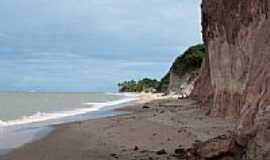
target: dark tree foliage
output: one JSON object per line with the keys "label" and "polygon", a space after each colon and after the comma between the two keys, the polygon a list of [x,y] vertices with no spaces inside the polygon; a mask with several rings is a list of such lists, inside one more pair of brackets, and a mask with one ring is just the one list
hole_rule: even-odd
{"label": "dark tree foliage", "polygon": [[[189,72],[191,72],[200,68],[203,60],[205,56],[206,50],[205,52],[205,47],[203,44],[200,44],[193,46],[186,50],[183,55],[180,56],[176,59],[171,68],[171,71],[175,72],[179,74],[183,74]],[[168,72],[161,80],[158,88],[157,89],[158,92],[166,92],[168,89],[170,81],[170,72]]]}
{"label": "dark tree foliage", "polygon": [[161,79],[157,89],[157,92],[166,92],[169,86],[170,78],[170,73],[169,72]]}
{"label": "dark tree foliage", "polygon": [[[189,72],[191,72],[200,68],[204,57],[206,52],[205,50],[205,46],[203,44],[199,44],[194,46],[193,46],[186,50],[183,55],[180,56],[176,59],[171,68],[171,71],[175,72],[179,74],[183,74]],[[167,92],[170,81],[170,72],[168,72],[160,81],[153,79],[146,78],[138,81],[133,80],[129,81],[125,81],[121,83],[118,84],[119,90],[121,92],[144,92],[142,91],[149,92]]]}
{"label": "dark tree foliage", "polygon": [[203,44],[200,44],[193,46],[189,48],[189,49],[185,51],[183,55],[179,56],[175,61],[172,66],[172,70],[178,72],[186,72],[191,71],[197,69],[199,69],[201,66],[203,59],[205,55],[205,47]]}
{"label": "dark tree foliage", "polygon": [[156,89],[159,85],[159,81],[154,79],[144,78],[144,79],[137,81],[133,80],[129,81],[125,81],[121,83],[118,84],[119,90],[121,92],[152,92],[156,91]]}

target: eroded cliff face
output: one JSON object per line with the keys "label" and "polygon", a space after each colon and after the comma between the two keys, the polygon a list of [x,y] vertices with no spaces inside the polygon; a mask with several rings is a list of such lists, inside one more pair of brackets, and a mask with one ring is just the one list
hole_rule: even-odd
{"label": "eroded cliff face", "polygon": [[209,111],[212,116],[220,116],[228,119],[232,119],[236,120],[237,126],[235,136],[233,136],[235,144],[243,148],[243,152],[242,159],[253,160],[265,160],[270,159],[270,16],[270,0],[203,0],[202,5],[202,14],[203,36],[206,48],[208,54],[203,66],[200,77],[196,84],[193,95],[197,96],[204,102],[212,102],[209,106]]}
{"label": "eroded cliff face", "polygon": [[202,62],[205,55],[205,47],[203,44],[199,44],[191,47],[186,50],[181,56],[177,57],[171,67],[168,75],[169,77],[169,82],[167,90],[170,94],[174,94],[178,95],[183,98],[188,97],[191,93],[193,89],[195,81],[197,80],[199,71],[201,67]]}
{"label": "eroded cliff face", "polygon": [[198,75],[198,71],[196,70],[192,72],[182,73],[178,73],[178,72],[171,69],[170,72],[170,81],[168,89],[169,94],[174,94],[178,95],[183,98],[188,97],[191,93],[193,89],[195,81]]}

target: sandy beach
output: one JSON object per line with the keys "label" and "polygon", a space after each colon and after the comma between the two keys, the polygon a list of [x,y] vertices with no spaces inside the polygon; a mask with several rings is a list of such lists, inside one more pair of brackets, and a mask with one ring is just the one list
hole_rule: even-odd
{"label": "sandy beach", "polygon": [[26,145],[11,152],[7,155],[0,158],[2,160],[92,160],[102,160],[115,159],[128,160],[143,159],[147,160],[156,159],[184,159],[185,155],[183,151],[189,148],[197,142],[207,140],[225,134],[235,127],[230,123],[218,118],[210,118],[206,116],[204,111],[197,106],[199,105],[196,101],[189,99],[182,100],[172,99],[164,99],[160,100],[154,100],[150,102],[142,103],[126,107],[118,110],[130,113],[124,115],[108,118],[80,122],[58,126],[50,135],[43,139]]}

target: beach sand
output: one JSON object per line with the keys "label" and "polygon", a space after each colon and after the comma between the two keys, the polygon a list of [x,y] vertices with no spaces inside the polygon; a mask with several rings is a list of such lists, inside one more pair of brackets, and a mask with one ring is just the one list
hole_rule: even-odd
{"label": "beach sand", "polygon": [[234,126],[230,123],[221,119],[208,117],[197,102],[191,99],[180,100],[174,99],[163,99],[161,100],[154,100],[141,105],[141,103],[120,109],[120,111],[129,112],[128,114],[103,119],[91,120],[57,126],[55,130],[47,137],[38,141],[26,145],[13,151],[5,156],[0,158],[2,160],[111,160],[115,159],[124,160],[148,160],[157,159],[161,160],[174,159],[184,159],[184,155],[178,152],[182,149],[186,149],[190,147],[195,143],[199,141],[204,141],[224,134],[232,130]]}

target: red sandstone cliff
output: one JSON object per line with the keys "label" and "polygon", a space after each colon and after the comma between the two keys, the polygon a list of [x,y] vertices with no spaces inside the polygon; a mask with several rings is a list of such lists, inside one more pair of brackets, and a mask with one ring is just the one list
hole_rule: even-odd
{"label": "red sandstone cliff", "polygon": [[[209,109],[211,116],[221,116],[228,119],[234,119],[238,125],[234,136],[227,137],[228,141],[234,140],[234,146],[238,146],[242,151],[241,155],[235,156],[234,152],[240,153],[240,151],[230,151],[233,147],[225,151],[231,153],[230,159],[261,160],[270,160],[270,16],[270,0],[203,0],[202,5],[202,17],[203,35],[208,54],[199,79],[196,84],[193,95],[198,96],[203,102],[210,101]],[[200,154],[200,151],[206,149],[208,145],[219,140],[214,140],[211,142],[206,142],[199,147],[196,154]],[[219,154],[213,159],[222,159],[224,152],[220,150]],[[208,159],[200,155],[196,159]]]}

